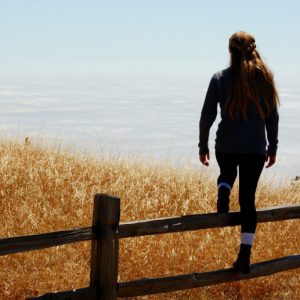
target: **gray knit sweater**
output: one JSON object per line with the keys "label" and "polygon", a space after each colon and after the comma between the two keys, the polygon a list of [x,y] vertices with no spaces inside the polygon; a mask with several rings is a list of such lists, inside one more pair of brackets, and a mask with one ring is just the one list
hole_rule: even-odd
{"label": "gray knit sweater", "polygon": [[200,154],[204,154],[209,152],[208,143],[210,129],[216,118],[217,112],[217,105],[220,105],[221,120],[216,133],[215,146],[216,151],[228,153],[241,153],[264,154],[276,155],[278,140],[278,125],[279,117],[277,108],[274,108],[270,114],[264,119],[259,116],[253,102],[248,106],[248,121],[244,121],[240,114],[236,120],[232,120],[224,111],[225,104],[229,93],[230,83],[231,69],[228,68],[214,74],[209,84],[201,114],[199,125],[199,141],[198,145]]}

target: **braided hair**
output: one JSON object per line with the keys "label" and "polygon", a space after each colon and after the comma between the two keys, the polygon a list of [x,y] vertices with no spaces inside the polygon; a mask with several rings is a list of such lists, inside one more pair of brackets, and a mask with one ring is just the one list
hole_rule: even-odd
{"label": "braided hair", "polygon": [[231,119],[236,119],[240,112],[244,120],[247,121],[247,112],[250,102],[254,103],[259,116],[263,119],[279,104],[279,97],[275,85],[272,72],[268,68],[261,58],[259,53],[256,48],[255,38],[250,34],[240,30],[232,35],[229,40],[229,49],[231,56],[230,66],[232,71],[231,84],[228,101],[226,102],[225,109]]}

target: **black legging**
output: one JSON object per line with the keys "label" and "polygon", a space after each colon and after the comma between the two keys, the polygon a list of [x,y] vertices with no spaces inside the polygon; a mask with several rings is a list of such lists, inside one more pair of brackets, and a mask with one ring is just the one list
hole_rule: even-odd
{"label": "black legging", "polygon": [[230,154],[216,151],[216,157],[220,170],[220,174],[217,180],[218,185],[221,183],[227,183],[232,188],[237,175],[237,166],[239,166],[239,201],[241,217],[241,232],[255,233],[257,222],[257,217],[255,203],[255,195],[257,184],[265,162],[265,154]]}

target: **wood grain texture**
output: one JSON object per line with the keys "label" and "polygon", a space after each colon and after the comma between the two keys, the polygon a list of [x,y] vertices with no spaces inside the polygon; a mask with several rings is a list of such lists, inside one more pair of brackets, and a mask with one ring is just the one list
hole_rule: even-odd
{"label": "wood grain texture", "polygon": [[[239,216],[239,212],[232,212],[225,214],[219,214],[215,213],[188,215],[176,217],[163,218],[120,223],[118,230],[119,239],[121,238],[176,232],[191,230],[231,226],[236,226],[240,224]],[[33,235],[0,239],[0,255],[5,255],[46,248],[81,241],[92,240],[96,238],[96,234],[92,227],[86,227],[72,230]],[[300,218],[300,205],[289,205],[285,206],[279,206],[266,208],[257,210],[258,223],[284,220]]]}
{"label": "wood grain texture", "polygon": [[144,278],[144,279],[127,282],[120,282],[118,285],[118,297],[129,297],[169,292],[200,287],[233,281],[243,280],[270,275],[275,273],[300,267],[300,255],[293,255],[285,257],[258,263],[251,265],[250,274],[245,274],[235,271],[233,268],[201,273],[194,273],[175,276],[171,277],[153,278]]}
{"label": "wood grain texture", "polygon": [[[184,231],[231,226],[236,226],[241,224],[239,212],[230,212],[223,214],[213,213],[203,214],[187,215],[176,217],[162,218],[158,219],[121,223],[119,227],[119,237],[122,238],[140,236]],[[257,221],[258,223],[284,220],[300,218],[300,205],[288,205],[284,206],[276,206],[257,210]]]}
{"label": "wood grain texture", "polygon": [[77,242],[95,239],[96,236],[91,227],[86,228],[80,228],[72,230],[55,232],[35,235],[24,236],[0,239],[0,255],[4,255],[17,253],[34,250],[42,249],[55,246]]}
{"label": "wood grain texture", "polygon": [[120,216],[120,198],[104,194],[95,194],[94,204],[93,227],[96,234],[96,239],[92,240],[91,257],[90,287],[95,287],[100,291],[97,299],[106,300],[113,300],[117,298],[117,287],[118,267],[119,247],[118,228]]}

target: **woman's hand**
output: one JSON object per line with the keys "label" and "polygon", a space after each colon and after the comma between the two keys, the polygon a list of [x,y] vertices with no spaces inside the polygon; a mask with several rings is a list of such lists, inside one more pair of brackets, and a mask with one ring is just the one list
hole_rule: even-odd
{"label": "woman's hand", "polygon": [[272,155],[268,155],[267,153],[266,158],[266,160],[264,161],[268,162],[266,166],[266,168],[268,168],[275,164],[276,158],[276,156]]}
{"label": "woman's hand", "polygon": [[210,158],[209,153],[205,153],[207,154],[200,154],[199,157],[200,162],[206,166],[210,165],[209,164],[209,162],[208,162]]}

